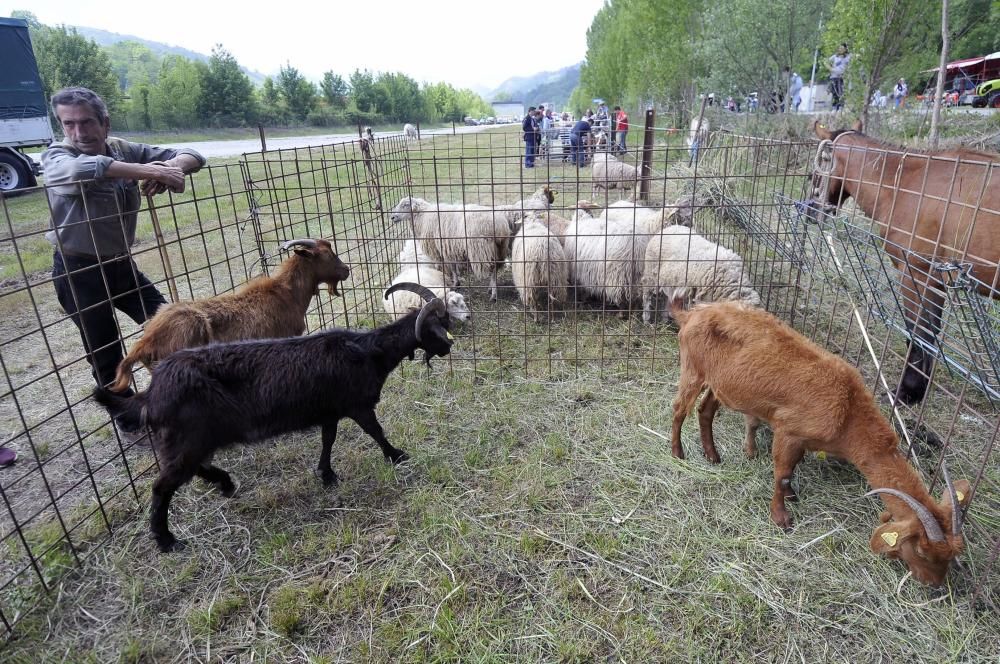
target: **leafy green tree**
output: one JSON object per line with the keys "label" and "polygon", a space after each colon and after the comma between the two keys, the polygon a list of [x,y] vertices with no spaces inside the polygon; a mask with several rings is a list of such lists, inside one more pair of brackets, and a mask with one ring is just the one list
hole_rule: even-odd
{"label": "leafy green tree", "polygon": [[122,90],[128,92],[132,87],[144,84],[155,84],[161,65],[161,59],[146,46],[134,41],[122,41],[109,46],[104,47],[111,61],[112,67],[119,80],[119,85]]}
{"label": "leafy green tree", "polygon": [[378,95],[375,84],[374,77],[368,70],[356,70],[349,77],[350,86],[352,93],[352,97],[357,109],[363,112],[368,112],[376,109]]}
{"label": "leafy green tree", "polygon": [[13,10],[10,15],[12,18],[24,20],[28,25],[29,29],[36,30],[42,28],[42,25],[35,14],[29,11],[23,10]]}
{"label": "leafy green tree", "polygon": [[199,115],[204,123],[211,126],[243,126],[253,123],[256,117],[256,101],[252,84],[248,77],[244,74],[235,58],[219,44],[214,49],[207,66],[199,67],[201,74],[201,94],[199,98]]}
{"label": "leafy green tree", "polygon": [[934,45],[941,43],[938,27],[940,5],[924,0],[835,0],[831,20],[824,36],[826,51],[831,54],[840,42],[848,43],[851,53],[851,60],[845,76],[845,96],[850,107],[866,121],[872,93],[889,77],[901,71],[913,70],[913,63],[907,64],[906,59],[915,56],[925,69],[934,66]]}
{"label": "leafy green tree", "polygon": [[350,90],[348,85],[340,75],[334,74],[331,70],[324,73],[320,86],[323,97],[328,104],[336,108],[345,108]]}
{"label": "leafy green tree", "polygon": [[113,113],[119,110],[121,98],[118,82],[107,54],[94,42],[78,34],[74,28],[43,26],[32,33],[32,43],[47,98],[61,88],[72,86],[87,87],[101,96]]}
{"label": "leafy green tree", "polygon": [[701,86],[707,91],[742,97],[752,92],[759,92],[762,100],[775,91],[784,97],[789,80],[781,75],[785,66],[795,70],[808,80],[814,48],[818,41],[820,15],[828,0],[772,0],[764,3],[759,0],[716,0],[706,8],[704,15],[705,30],[698,55],[703,61]]}
{"label": "leafy green tree", "polygon": [[425,120],[422,95],[418,83],[413,79],[401,73],[379,74],[375,86],[377,108],[387,119],[401,122]]}
{"label": "leafy green tree", "polygon": [[192,128],[199,126],[199,116],[198,111],[201,94],[201,77],[197,66],[190,59],[174,55],[164,58],[157,82],[150,91],[150,103],[152,120],[155,127],[172,128]]}
{"label": "leafy green tree", "polygon": [[304,120],[312,109],[316,99],[316,90],[314,84],[307,80],[299,73],[297,69],[286,63],[285,67],[280,68],[275,84],[290,113],[298,120]]}
{"label": "leafy green tree", "polygon": [[959,59],[984,55],[1000,50],[1000,0],[952,0],[949,11],[952,34],[952,59]]}

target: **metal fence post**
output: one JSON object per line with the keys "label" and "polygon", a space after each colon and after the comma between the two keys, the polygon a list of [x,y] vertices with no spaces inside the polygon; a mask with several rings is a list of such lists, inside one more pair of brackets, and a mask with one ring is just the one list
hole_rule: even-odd
{"label": "metal fence post", "polygon": [[645,115],[645,124],[641,167],[640,174],[640,185],[639,200],[645,201],[648,199],[650,182],[652,174],[652,155],[654,140],[655,109],[651,108],[646,110]]}

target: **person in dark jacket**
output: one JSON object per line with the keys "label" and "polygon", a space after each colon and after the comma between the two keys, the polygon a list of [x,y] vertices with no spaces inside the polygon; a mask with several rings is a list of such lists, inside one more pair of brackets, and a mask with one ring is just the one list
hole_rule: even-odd
{"label": "person in dark jacket", "polygon": [[586,148],[588,144],[591,130],[591,119],[586,116],[573,126],[570,135],[570,162],[581,166],[585,166],[587,162]]}
{"label": "person in dark jacket", "polygon": [[122,358],[122,342],[113,309],[123,312],[139,324],[150,318],[166,300],[133,261],[129,250],[134,241],[142,194],[153,195],[168,190],[183,192],[186,175],[203,167],[207,160],[194,150],[161,148],[110,137],[110,120],[105,102],[94,92],[85,88],[69,88],[56,92],[51,99],[52,109],[66,136],[63,141],[53,143],[42,155],[52,227],[46,237],[53,245],[53,283],[59,303],[79,329],[96,382],[103,387],[114,381],[117,366]]}
{"label": "person in dark jacket", "polygon": [[536,108],[530,107],[522,123],[523,139],[526,144],[526,150],[524,168],[533,168],[538,145],[539,132],[536,117]]}

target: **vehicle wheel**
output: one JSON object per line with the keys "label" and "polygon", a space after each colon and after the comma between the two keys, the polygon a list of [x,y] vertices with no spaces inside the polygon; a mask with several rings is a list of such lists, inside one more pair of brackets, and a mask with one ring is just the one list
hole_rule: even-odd
{"label": "vehicle wheel", "polygon": [[9,192],[18,189],[30,186],[34,184],[31,174],[19,159],[6,153],[0,153],[0,191]]}
{"label": "vehicle wheel", "polygon": [[995,92],[989,99],[987,106],[990,108],[1000,108],[1000,92]]}

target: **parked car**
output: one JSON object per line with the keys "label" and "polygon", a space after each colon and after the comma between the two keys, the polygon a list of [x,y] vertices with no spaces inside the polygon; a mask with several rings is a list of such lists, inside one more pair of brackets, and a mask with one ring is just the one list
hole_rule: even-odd
{"label": "parked car", "polygon": [[479,121],[474,118],[470,117],[466,117],[464,120],[464,124],[467,126],[477,126],[479,125]]}

